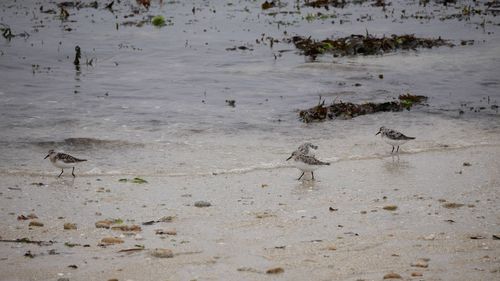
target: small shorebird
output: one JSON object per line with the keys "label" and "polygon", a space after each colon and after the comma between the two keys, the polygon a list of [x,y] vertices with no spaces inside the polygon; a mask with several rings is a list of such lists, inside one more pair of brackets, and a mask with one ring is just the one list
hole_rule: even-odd
{"label": "small shorebird", "polygon": [[292,153],[292,155],[285,161],[287,161],[293,158],[295,167],[302,171],[302,172],[301,176],[296,180],[300,180],[305,173],[306,172],[310,172],[313,180],[314,180],[314,171],[323,165],[330,165],[330,163],[320,161],[313,156],[309,156],[302,153],[298,150],[297,150]]}
{"label": "small shorebird", "polygon": [[84,159],[79,159],[72,156],[68,154],[55,152],[54,150],[49,150],[48,155],[43,159],[49,158],[51,162],[54,166],[62,169],[62,170],[58,177],[59,177],[63,174],[64,170],[64,168],[68,168],[72,167],[72,173],[73,177],[75,177],[74,170],[76,165],[80,163],[88,160]]}
{"label": "small shorebird", "polygon": [[307,142],[301,145],[300,145],[296,151],[300,152],[301,154],[314,157],[315,156],[315,152],[318,148],[318,146],[311,144],[313,143]]}
{"label": "small shorebird", "polygon": [[400,151],[399,150],[399,146],[407,142],[407,141],[415,139],[415,137],[409,137],[397,131],[383,127],[381,127],[379,131],[376,135],[381,134],[382,139],[387,143],[391,145],[392,145],[392,149],[391,153],[395,152],[394,151],[395,146],[397,146],[397,148],[396,152]]}

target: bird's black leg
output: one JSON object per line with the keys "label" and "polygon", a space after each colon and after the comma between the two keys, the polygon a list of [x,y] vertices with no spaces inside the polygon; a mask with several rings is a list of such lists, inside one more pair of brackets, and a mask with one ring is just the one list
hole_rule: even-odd
{"label": "bird's black leg", "polygon": [[74,173],[75,166],[74,168],[73,166],[72,172],[72,176],[75,177],[76,177]]}
{"label": "bird's black leg", "polygon": [[395,152],[394,151],[394,146],[392,146],[392,150],[391,153]]}
{"label": "bird's black leg", "polygon": [[315,172],[311,171],[312,179],[312,180],[316,179],[314,177],[314,173]]}
{"label": "bird's black leg", "polygon": [[296,180],[300,180],[304,174],[306,172],[302,172],[301,176]]}
{"label": "bird's black leg", "polygon": [[63,174],[64,170],[62,169],[61,173],[59,174],[58,178]]}
{"label": "bird's black leg", "polygon": [[398,145],[396,153],[397,152],[399,151],[399,146]]}

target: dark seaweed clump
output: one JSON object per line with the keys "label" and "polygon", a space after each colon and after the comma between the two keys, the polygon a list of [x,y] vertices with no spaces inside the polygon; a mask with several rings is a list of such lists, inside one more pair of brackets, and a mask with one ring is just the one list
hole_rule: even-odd
{"label": "dark seaweed clump", "polygon": [[393,101],[378,103],[372,103],[372,102],[360,104],[356,104],[348,102],[333,103],[329,106],[325,106],[325,101],[320,101],[318,105],[306,110],[302,110],[299,112],[299,116],[302,121],[306,123],[317,121],[322,121],[326,119],[335,119],[333,118],[350,119],[362,115],[380,112],[392,112],[401,111],[405,109],[410,109],[413,105],[420,104],[426,101],[428,97],[416,95],[406,94],[404,95],[400,95],[397,101]]}
{"label": "dark seaweed clump", "polygon": [[436,39],[426,38],[419,38],[412,35],[392,35],[389,37],[376,38],[368,34],[366,36],[362,35],[352,35],[347,37],[336,39],[327,39],[320,41],[313,40],[309,37],[295,36],[287,41],[294,44],[296,48],[300,50],[303,55],[308,56],[314,59],[319,55],[328,53],[332,54],[336,57],[341,56],[366,55],[379,55],[400,50],[414,50],[418,48],[428,48],[444,46],[454,47],[454,45],[446,40],[440,38]]}

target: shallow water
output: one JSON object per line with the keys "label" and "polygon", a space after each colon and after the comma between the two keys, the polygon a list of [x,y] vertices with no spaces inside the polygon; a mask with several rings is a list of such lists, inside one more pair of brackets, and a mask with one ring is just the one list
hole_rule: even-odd
{"label": "shallow water", "polygon": [[[76,170],[79,175],[125,174],[138,175],[198,175],[240,172],[286,166],[289,153],[303,141],[311,141],[321,146],[317,157],[331,161],[385,157],[391,148],[374,135],[382,125],[400,130],[418,139],[401,147],[407,153],[467,147],[500,145],[498,105],[500,98],[500,31],[498,18],[491,12],[473,16],[468,20],[439,20],[444,16],[460,13],[464,6],[472,5],[485,11],[484,1],[460,1],[447,7],[431,2],[425,7],[414,1],[392,1],[386,12],[370,3],[348,5],[344,8],[316,9],[301,6],[298,14],[295,1],[282,1],[286,6],[263,11],[256,1],[190,1],[154,3],[151,8],[130,18],[123,18],[138,7],[135,1],[122,1],[114,6],[114,14],[103,8],[68,9],[71,17],[63,22],[55,15],[40,12],[40,3],[26,0],[0,3],[0,22],[10,25],[14,33],[29,32],[29,38],[0,39],[0,173],[49,174],[58,172],[43,158],[49,149],[56,148],[90,160]],[[304,35],[319,39],[369,33],[377,36],[408,33],[423,37],[441,37],[453,41],[457,46],[402,52],[378,56],[336,58],[324,56],[313,62],[298,54],[294,46],[282,43],[256,44],[264,35],[280,39],[287,35]],[[320,95],[328,102],[335,100],[358,102],[391,100],[407,92],[429,96],[428,106],[421,106],[405,112],[385,113],[305,125],[298,120],[297,111],[316,105]],[[158,29],[146,23],[143,27],[125,26],[120,23],[157,14],[163,15],[174,24]],[[76,44],[82,48],[82,62],[93,59],[92,66],[83,64],[78,71],[73,64]],[[402,10],[408,15],[418,13],[435,17],[431,19],[401,19]],[[306,15],[319,12],[334,17],[307,22]],[[53,2],[43,2],[43,10],[58,9]],[[242,44],[253,50],[225,50]],[[474,40],[474,46],[462,46],[459,40]],[[226,99],[236,99],[236,107],[227,106]]]}

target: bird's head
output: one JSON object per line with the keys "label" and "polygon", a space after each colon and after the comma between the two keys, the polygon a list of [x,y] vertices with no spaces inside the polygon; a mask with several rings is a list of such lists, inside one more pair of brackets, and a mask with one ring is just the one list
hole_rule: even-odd
{"label": "bird's head", "polygon": [[387,129],[383,126],[382,126],[376,134],[377,135],[381,133]]}
{"label": "bird's head", "polygon": [[49,150],[47,155],[44,159],[48,158],[49,157],[54,154],[56,154],[56,152],[52,149],[50,150]]}

